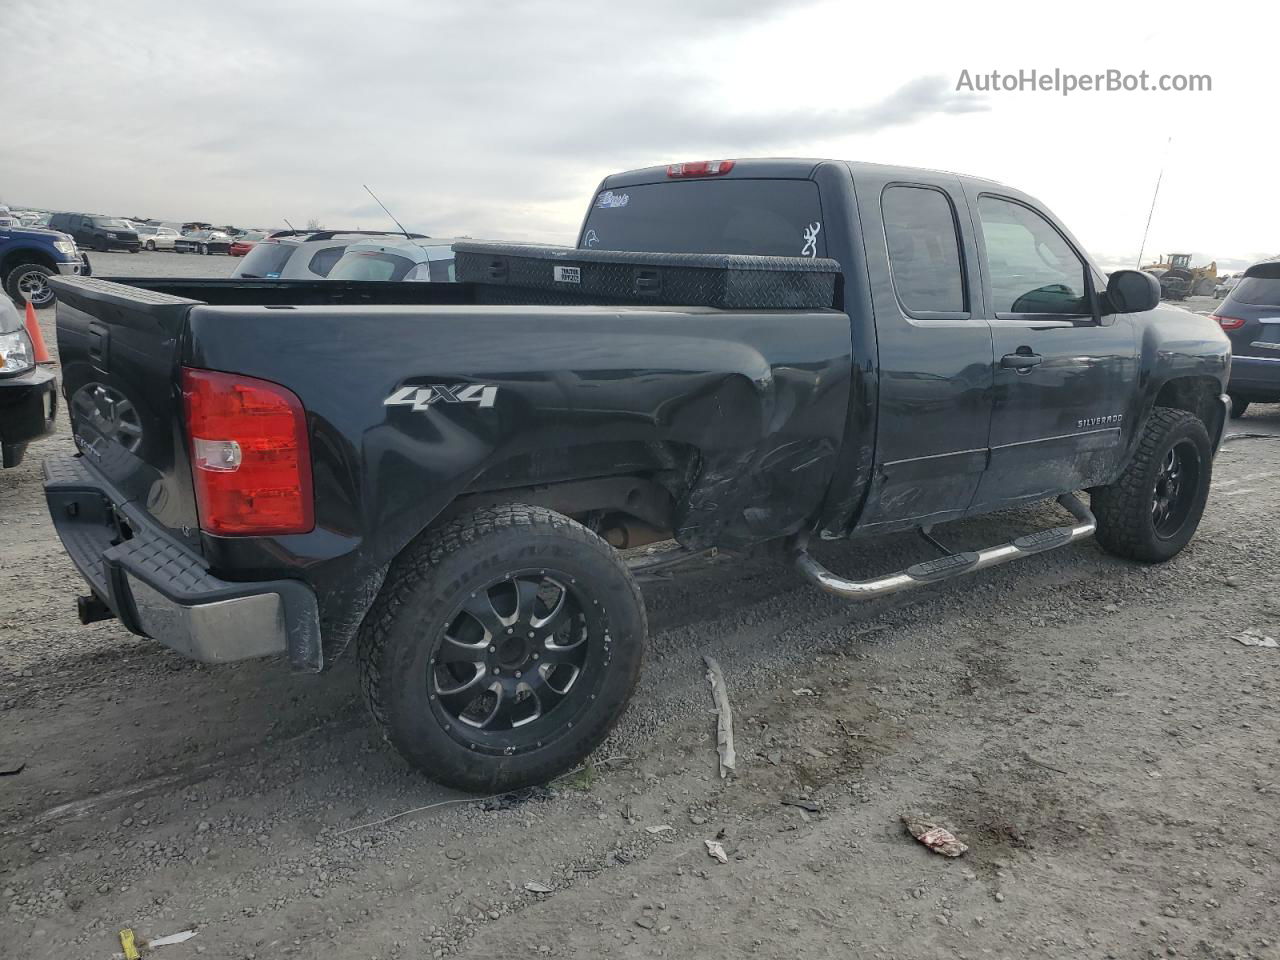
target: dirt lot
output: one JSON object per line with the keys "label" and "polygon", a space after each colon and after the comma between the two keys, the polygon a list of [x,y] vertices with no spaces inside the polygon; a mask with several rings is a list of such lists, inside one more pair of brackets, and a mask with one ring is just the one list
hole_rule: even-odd
{"label": "dirt lot", "polygon": [[[39,486],[40,457],[71,450],[65,435],[34,448],[25,466],[0,476],[0,759],[25,759],[23,772],[0,778],[0,924],[7,953],[25,958],[107,958],[119,951],[118,929],[129,926],[145,938],[196,928],[194,940],[155,951],[165,958],[673,957],[1280,958],[1280,750],[1280,650],[1244,647],[1231,637],[1250,627],[1280,638],[1280,444],[1251,438],[1228,443],[1217,461],[1213,496],[1197,541],[1161,568],[1120,563],[1089,542],[925,592],[854,607],[805,588],[787,566],[763,557],[724,557],[645,589],[653,628],[644,681],[628,717],[591,766],[542,790],[478,801],[440,789],[408,769],[367,724],[350,661],[321,677],[294,675],[278,661],[212,668],[189,663],[110,624],[80,627],[72,600],[82,587],[48,523]],[[715,776],[714,720],[699,657],[719,657],[735,704],[740,776],[724,783]],[[863,576],[928,557],[928,549],[909,536],[824,548],[821,558],[839,571]],[[984,545],[1042,525],[1056,511],[1042,507],[938,530],[954,546]],[[931,854],[902,832],[904,810],[934,813],[971,846],[957,861]],[[1255,406],[1235,429],[1280,436],[1280,406]],[[711,860],[703,841],[720,838],[730,862]],[[813,812],[779,801],[807,797]],[[435,803],[386,824],[364,825]]]}

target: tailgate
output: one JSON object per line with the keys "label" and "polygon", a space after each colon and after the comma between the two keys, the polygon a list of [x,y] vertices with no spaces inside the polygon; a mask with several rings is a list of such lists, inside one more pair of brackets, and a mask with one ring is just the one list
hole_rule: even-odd
{"label": "tailgate", "polygon": [[188,311],[199,302],[117,283],[88,278],[52,278],[59,300],[57,311],[57,335],[64,391],[75,441],[89,467],[103,474],[126,502],[134,504],[179,539],[199,551],[198,523],[188,456],[181,424],[182,412],[176,374],[179,351]]}

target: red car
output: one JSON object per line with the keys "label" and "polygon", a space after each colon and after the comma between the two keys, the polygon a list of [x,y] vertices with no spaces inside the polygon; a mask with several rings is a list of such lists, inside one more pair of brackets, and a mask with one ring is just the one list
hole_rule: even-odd
{"label": "red car", "polygon": [[237,237],[232,241],[229,251],[230,255],[234,257],[240,257],[246,255],[259,241],[263,240],[267,235],[263,232],[248,232]]}

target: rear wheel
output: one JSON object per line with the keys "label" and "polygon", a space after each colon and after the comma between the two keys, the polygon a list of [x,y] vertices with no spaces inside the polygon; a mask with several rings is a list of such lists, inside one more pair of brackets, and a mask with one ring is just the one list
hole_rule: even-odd
{"label": "rear wheel", "polygon": [[19,265],[10,271],[5,280],[5,290],[18,306],[22,306],[29,302],[37,309],[43,309],[53,304],[56,297],[48,279],[56,274],[53,270],[40,264],[27,263]]}
{"label": "rear wheel", "polygon": [[564,515],[540,507],[512,504],[476,511],[418,539],[395,561],[377,600],[360,628],[359,651],[362,685],[370,709],[387,737],[410,763],[444,784],[473,791],[500,791],[543,782],[572,768],[602,741],[624,710],[634,688],[641,662],[647,620],[638,588],[616,551],[597,535]]}
{"label": "rear wheel", "polygon": [[1092,490],[1092,508],[1098,520],[1097,539],[1106,550],[1121,557],[1149,562],[1162,562],[1175,556],[1189,542],[1200,522],[1211,484],[1212,448],[1203,422],[1187,411],[1157,406],[1147,420],[1136,453],[1120,478],[1110,485]]}
{"label": "rear wheel", "polygon": [[1229,395],[1231,404],[1230,415],[1232,419],[1237,419],[1243,416],[1250,405],[1250,401],[1235,395]]}
{"label": "rear wheel", "polygon": [[201,244],[199,248],[199,253],[202,255],[209,255],[209,249],[206,244]]}

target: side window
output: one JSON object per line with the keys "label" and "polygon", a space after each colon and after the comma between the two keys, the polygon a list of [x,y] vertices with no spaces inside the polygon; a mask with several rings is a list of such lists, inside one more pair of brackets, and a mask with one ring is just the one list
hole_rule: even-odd
{"label": "side window", "polygon": [[992,293],[992,309],[995,313],[1048,314],[1078,316],[1091,314],[1084,263],[1054,226],[1041,215],[1021,204],[990,196],[981,196],[978,202]]}
{"label": "side window", "polygon": [[934,188],[909,186],[889,186],[882,195],[882,211],[894,287],[901,305],[911,314],[947,313],[963,315],[967,310],[959,241],[952,204],[944,193]]}
{"label": "side window", "polygon": [[310,271],[322,277],[327,277],[332,268],[342,257],[346,249],[345,245],[324,248],[313,255],[308,266]]}

